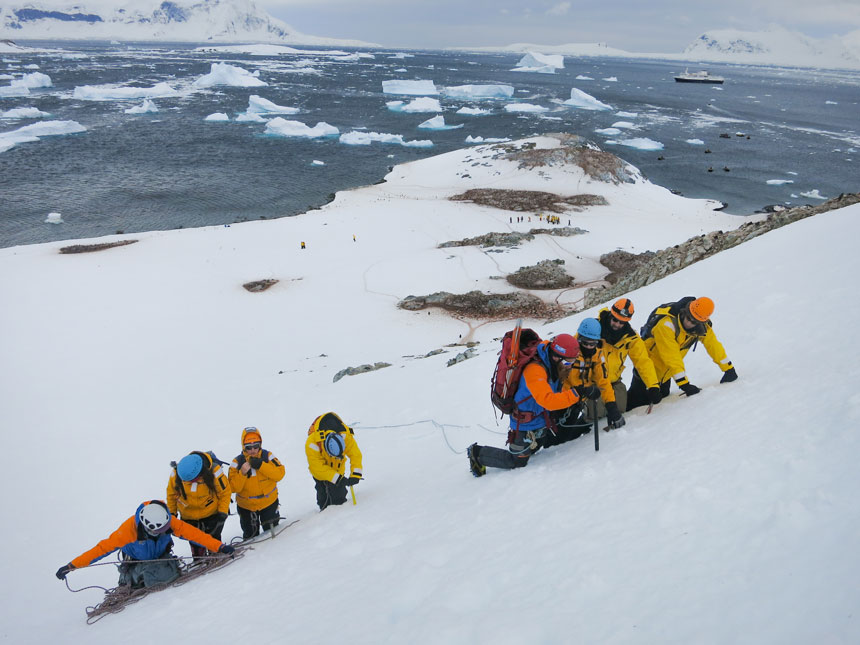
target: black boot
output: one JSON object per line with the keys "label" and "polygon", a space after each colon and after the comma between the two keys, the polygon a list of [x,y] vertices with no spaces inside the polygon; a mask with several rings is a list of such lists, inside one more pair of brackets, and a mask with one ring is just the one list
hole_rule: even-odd
{"label": "black boot", "polygon": [[481,448],[476,442],[467,448],[467,455],[469,460],[470,470],[474,477],[480,477],[486,474],[486,468],[478,460],[480,449]]}

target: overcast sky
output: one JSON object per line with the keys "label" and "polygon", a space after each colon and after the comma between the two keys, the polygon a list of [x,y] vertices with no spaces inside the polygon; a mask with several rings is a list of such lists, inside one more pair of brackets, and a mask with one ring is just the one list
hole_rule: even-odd
{"label": "overcast sky", "polygon": [[844,34],[860,28],[860,0],[520,0],[256,0],[257,4],[301,32],[312,35],[356,39],[396,47],[430,48],[456,46],[501,46],[518,42],[527,42],[548,45],[601,42],[620,49],[639,52],[680,52],[704,31],[731,28],[755,31],[777,24],[815,38]]}

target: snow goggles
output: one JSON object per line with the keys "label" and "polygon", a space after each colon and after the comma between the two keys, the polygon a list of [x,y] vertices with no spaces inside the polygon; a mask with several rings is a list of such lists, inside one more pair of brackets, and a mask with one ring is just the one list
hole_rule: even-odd
{"label": "snow goggles", "polygon": [[580,339],[579,342],[580,346],[591,349],[598,347],[600,341],[591,339]]}
{"label": "snow goggles", "polygon": [[261,442],[252,442],[254,443],[250,443],[244,444],[244,448],[245,450],[249,450],[260,449],[261,447]]}

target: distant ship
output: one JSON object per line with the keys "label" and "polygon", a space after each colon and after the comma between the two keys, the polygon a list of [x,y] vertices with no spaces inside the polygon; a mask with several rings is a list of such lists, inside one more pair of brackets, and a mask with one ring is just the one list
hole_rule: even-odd
{"label": "distant ship", "polygon": [[685,83],[699,83],[720,84],[724,83],[725,78],[710,75],[708,71],[702,70],[703,71],[690,72],[685,69],[685,72],[674,77],[676,82]]}

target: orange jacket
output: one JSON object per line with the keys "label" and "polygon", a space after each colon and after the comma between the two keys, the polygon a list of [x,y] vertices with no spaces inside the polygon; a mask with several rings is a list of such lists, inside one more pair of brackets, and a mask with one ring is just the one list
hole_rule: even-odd
{"label": "orange jacket", "polygon": [[[96,546],[70,561],[74,569],[87,566],[96,560],[112,552],[138,540],[138,530],[135,516],[131,516],[125,521],[107,538],[100,541]],[[198,543],[205,547],[212,552],[217,552],[223,544],[209,535],[179,519],[171,517],[170,531],[181,538]]]}

